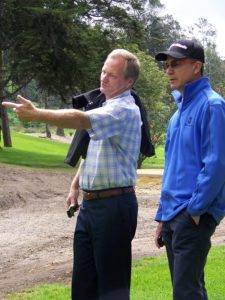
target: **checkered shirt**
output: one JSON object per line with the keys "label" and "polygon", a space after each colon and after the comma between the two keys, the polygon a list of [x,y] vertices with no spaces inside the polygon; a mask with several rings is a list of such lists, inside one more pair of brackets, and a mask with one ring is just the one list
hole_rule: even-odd
{"label": "checkered shirt", "polygon": [[89,130],[90,140],[86,159],[85,160],[81,167],[80,174],[80,185],[83,190],[99,190],[113,188],[117,187],[132,186],[136,183],[136,172],[138,156],[140,151],[141,135],[141,127],[142,123],[139,109],[129,91],[127,91],[119,96],[111,99],[104,102],[102,107],[85,112],[89,115],[92,129]]}

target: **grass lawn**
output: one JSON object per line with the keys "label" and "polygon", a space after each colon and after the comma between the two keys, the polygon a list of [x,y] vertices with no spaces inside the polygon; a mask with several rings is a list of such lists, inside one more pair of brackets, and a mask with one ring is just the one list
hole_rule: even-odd
{"label": "grass lawn", "polygon": [[157,168],[160,169],[164,167],[164,148],[165,147],[161,146],[157,148],[156,147],[156,152],[155,156],[146,158],[143,163],[142,168],[145,169],[153,169]]}
{"label": "grass lawn", "polygon": [[[131,296],[131,300],[172,300],[172,291],[168,267],[166,256],[157,256],[155,257],[149,257],[141,259],[133,263],[132,274]],[[207,290],[208,290],[208,296],[210,300],[225,300],[225,286],[224,282],[225,274],[224,264],[225,258],[225,246],[218,247],[214,246],[211,250],[208,259],[205,271],[206,275],[205,277]],[[70,287],[61,285],[42,285],[34,288],[26,290],[22,292],[9,297],[10,300],[70,300]]]}
{"label": "grass lawn", "polygon": [[[51,140],[43,138],[39,138],[28,135],[11,130],[11,135],[12,139],[13,147],[4,147],[0,148],[0,163],[3,163],[17,166],[26,167],[38,168],[45,169],[55,169],[66,170],[73,169],[66,164],[64,162],[67,152],[69,148],[69,144],[58,142]],[[142,168],[146,169],[151,168],[163,168],[164,162],[164,148],[159,146],[156,150],[156,155],[153,157],[145,159]]]}
{"label": "grass lawn", "polygon": [[69,144],[58,142],[43,138],[38,138],[34,137],[21,133],[11,131],[11,135],[12,139],[13,147],[4,147],[0,149],[0,163],[3,163],[17,166],[47,169],[51,169],[51,168],[64,170],[69,169],[73,169],[63,162],[69,148]]}

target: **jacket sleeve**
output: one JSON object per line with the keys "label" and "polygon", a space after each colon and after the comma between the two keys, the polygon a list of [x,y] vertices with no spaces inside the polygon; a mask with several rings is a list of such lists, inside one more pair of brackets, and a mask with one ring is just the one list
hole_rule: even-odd
{"label": "jacket sleeve", "polygon": [[142,155],[149,157],[155,155],[155,151],[154,146],[152,143],[150,129],[149,123],[147,117],[147,113],[144,105],[141,101],[140,98],[134,90],[131,90],[131,95],[134,97],[136,105],[139,107],[140,112],[142,121],[141,132],[141,142],[140,151]]}
{"label": "jacket sleeve", "polygon": [[[164,173],[165,173],[167,166],[167,160],[166,158],[167,154],[167,150],[169,146],[170,140],[170,127],[171,119],[168,125],[166,141],[164,150],[165,162]],[[155,221],[161,221],[163,217],[162,205],[161,198],[160,196],[160,201],[158,209],[155,217]],[[162,178],[162,187],[163,185],[164,175]]]}
{"label": "jacket sleeve", "polygon": [[155,217],[155,221],[156,221],[160,222],[162,219],[162,212],[161,201],[160,201],[158,209]]}
{"label": "jacket sleeve", "polygon": [[[208,105],[203,116],[201,127],[201,148],[202,164],[203,166],[198,176],[195,190],[193,193],[188,206],[188,210],[191,215],[197,216],[201,215],[207,211],[216,199],[217,195],[219,194],[225,183],[225,103],[222,99],[218,98]],[[222,206],[225,207],[225,200],[224,198]]]}
{"label": "jacket sleeve", "polygon": [[[66,157],[64,161],[67,164],[73,167],[75,167],[77,163],[81,157],[84,159],[86,158],[87,152],[88,147],[90,139],[88,132],[85,130],[76,130],[75,134],[72,141]],[[99,87],[98,89],[92,90],[86,93],[75,96],[72,97],[72,104],[73,108],[78,109],[83,108],[86,110],[85,111],[93,109],[97,107],[100,107],[105,100],[105,96],[101,93]]]}
{"label": "jacket sleeve", "polygon": [[64,163],[65,163],[73,167],[75,167],[81,156],[84,160],[86,157],[87,151],[90,139],[88,134],[86,130],[77,130],[70,145],[67,155],[64,161]]}

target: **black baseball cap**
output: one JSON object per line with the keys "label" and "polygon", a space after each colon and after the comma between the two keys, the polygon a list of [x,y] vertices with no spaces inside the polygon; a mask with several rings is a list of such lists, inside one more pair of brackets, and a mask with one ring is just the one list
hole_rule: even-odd
{"label": "black baseball cap", "polygon": [[204,63],[205,62],[204,51],[204,50],[201,44],[200,45],[197,41],[191,40],[179,40],[171,45],[167,51],[163,51],[156,54],[155,59],[158,61],[166,61],[168,55],[169,56],[176,58],[191,58],[196,59]]}

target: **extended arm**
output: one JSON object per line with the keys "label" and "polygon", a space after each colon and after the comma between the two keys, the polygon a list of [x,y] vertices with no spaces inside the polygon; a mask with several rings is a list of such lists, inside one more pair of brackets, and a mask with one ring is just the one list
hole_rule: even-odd
{"label": "extended arm", "polygon": [[40,109],[34,106],[31,101],[22,97],[23,96],[17,96],[17,101],[20,103],[18,104],[10,102],[3,102],[2,105],[8,107],[13,108],[17,115],[20,121],[25,122],[35,121],[40,122],[46,123],[57,126],[61,128],[87,129],[91,129],[90,119],[88,115],[84,112],[78,110],[72,109],[68,109],[50,110]]}

